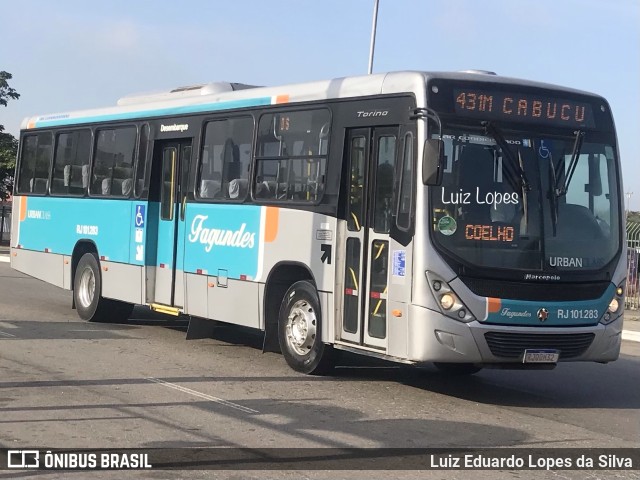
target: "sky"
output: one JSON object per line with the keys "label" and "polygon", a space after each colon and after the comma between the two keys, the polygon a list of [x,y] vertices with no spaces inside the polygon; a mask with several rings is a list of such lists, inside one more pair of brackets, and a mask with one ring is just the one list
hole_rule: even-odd
{"label": "sky", "polygon": [[[0,110],[0,122],[8,132],[18,137],[21,121],[28,116],[110,106],[125,95],[217,81],[228,81],[259,85],[275,85],[367,74],[374,0],[111,0],[104,2],[68,0],[0,0],[0,68],[14,75],[9,83],[22,96]],[[562,85],[600,94],[610,102],[617,128],[625,192],[631,192],[630,209],[640,211],[640,0],[380,0],[373,73],[402,70],[449,71],[478,69],[494,71],[502,75]]]}

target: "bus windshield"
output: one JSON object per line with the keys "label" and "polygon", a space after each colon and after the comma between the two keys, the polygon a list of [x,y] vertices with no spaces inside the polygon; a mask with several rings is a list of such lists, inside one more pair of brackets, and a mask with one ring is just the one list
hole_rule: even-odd
{"label": "bus windshield", "polygon": [[559,271],[598,270],[608,265],[617,254],[620,241],[619,220],[618,176],[613,141],[595,133],[576,131],[563,136],[483,128],[443,125],[442,137],[446,157],[442,185],[431,190],[432,234],[436,247],[457,263],[475,267],[541,271],[550,274]]}

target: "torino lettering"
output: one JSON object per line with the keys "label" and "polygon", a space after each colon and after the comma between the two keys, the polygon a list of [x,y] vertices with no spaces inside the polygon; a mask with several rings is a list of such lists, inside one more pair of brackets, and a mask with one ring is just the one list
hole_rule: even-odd
{"label": "torino lettering", "polygon": [[255,233],[245,232],[246,227],[246,223],[243,223],[238,230],[225,230],[205,227],[204,222],[208,219],[208,215],[196,215],[193,220],[191,227],[191,232],[188,238],[190,242],[206,245],[205,251],[210,252],[214,245],[238,248],[253,248],[255,243]]}

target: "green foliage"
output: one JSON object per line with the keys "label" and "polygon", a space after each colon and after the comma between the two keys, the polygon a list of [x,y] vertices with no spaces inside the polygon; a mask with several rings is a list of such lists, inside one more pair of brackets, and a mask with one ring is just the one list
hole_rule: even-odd
{"label": "green foliage", "polygon": [[630,211],[629,213],[628,211],[627,222],[628,223],[640,223],[640,212],[638,212]]}
{"label": "green foliage", "polygon": [[10,134],[0,132],[0,200],[6,200],[12,192],[16,157],[18,148],[18,140]]}
{"label": "green foliage", "polygon": [[8,100],[11,99],[17,100],[20,96],[15,90],[9,86],[8,81],[12,78],[11,74],[5,71],[0,71],[0,106],[7,106]]}
{"label": "green foliage", "polygon": [[[13,178],[18,145],[18,140],[10,134],[4,133],[4,126],[0,124],[0,200],[5,200],[13,190]],[[11,74],[5,71],[0,71],[0,106],[7,106],[9,99],[17,100],[20,96],[14,89],[9,86],[8,81],[12,78]]]}

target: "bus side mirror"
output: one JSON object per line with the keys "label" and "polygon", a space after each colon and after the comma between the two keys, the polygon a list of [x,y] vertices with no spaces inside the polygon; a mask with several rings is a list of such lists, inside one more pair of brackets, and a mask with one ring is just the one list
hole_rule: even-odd
{"label": "bus side mirror", "polygon": [[422,171],[423,183],[424,185],[437,186],[441,184],[444,164],[444,144],[442,140],[438,139],[427,139],[425,142],[423,154]]}

